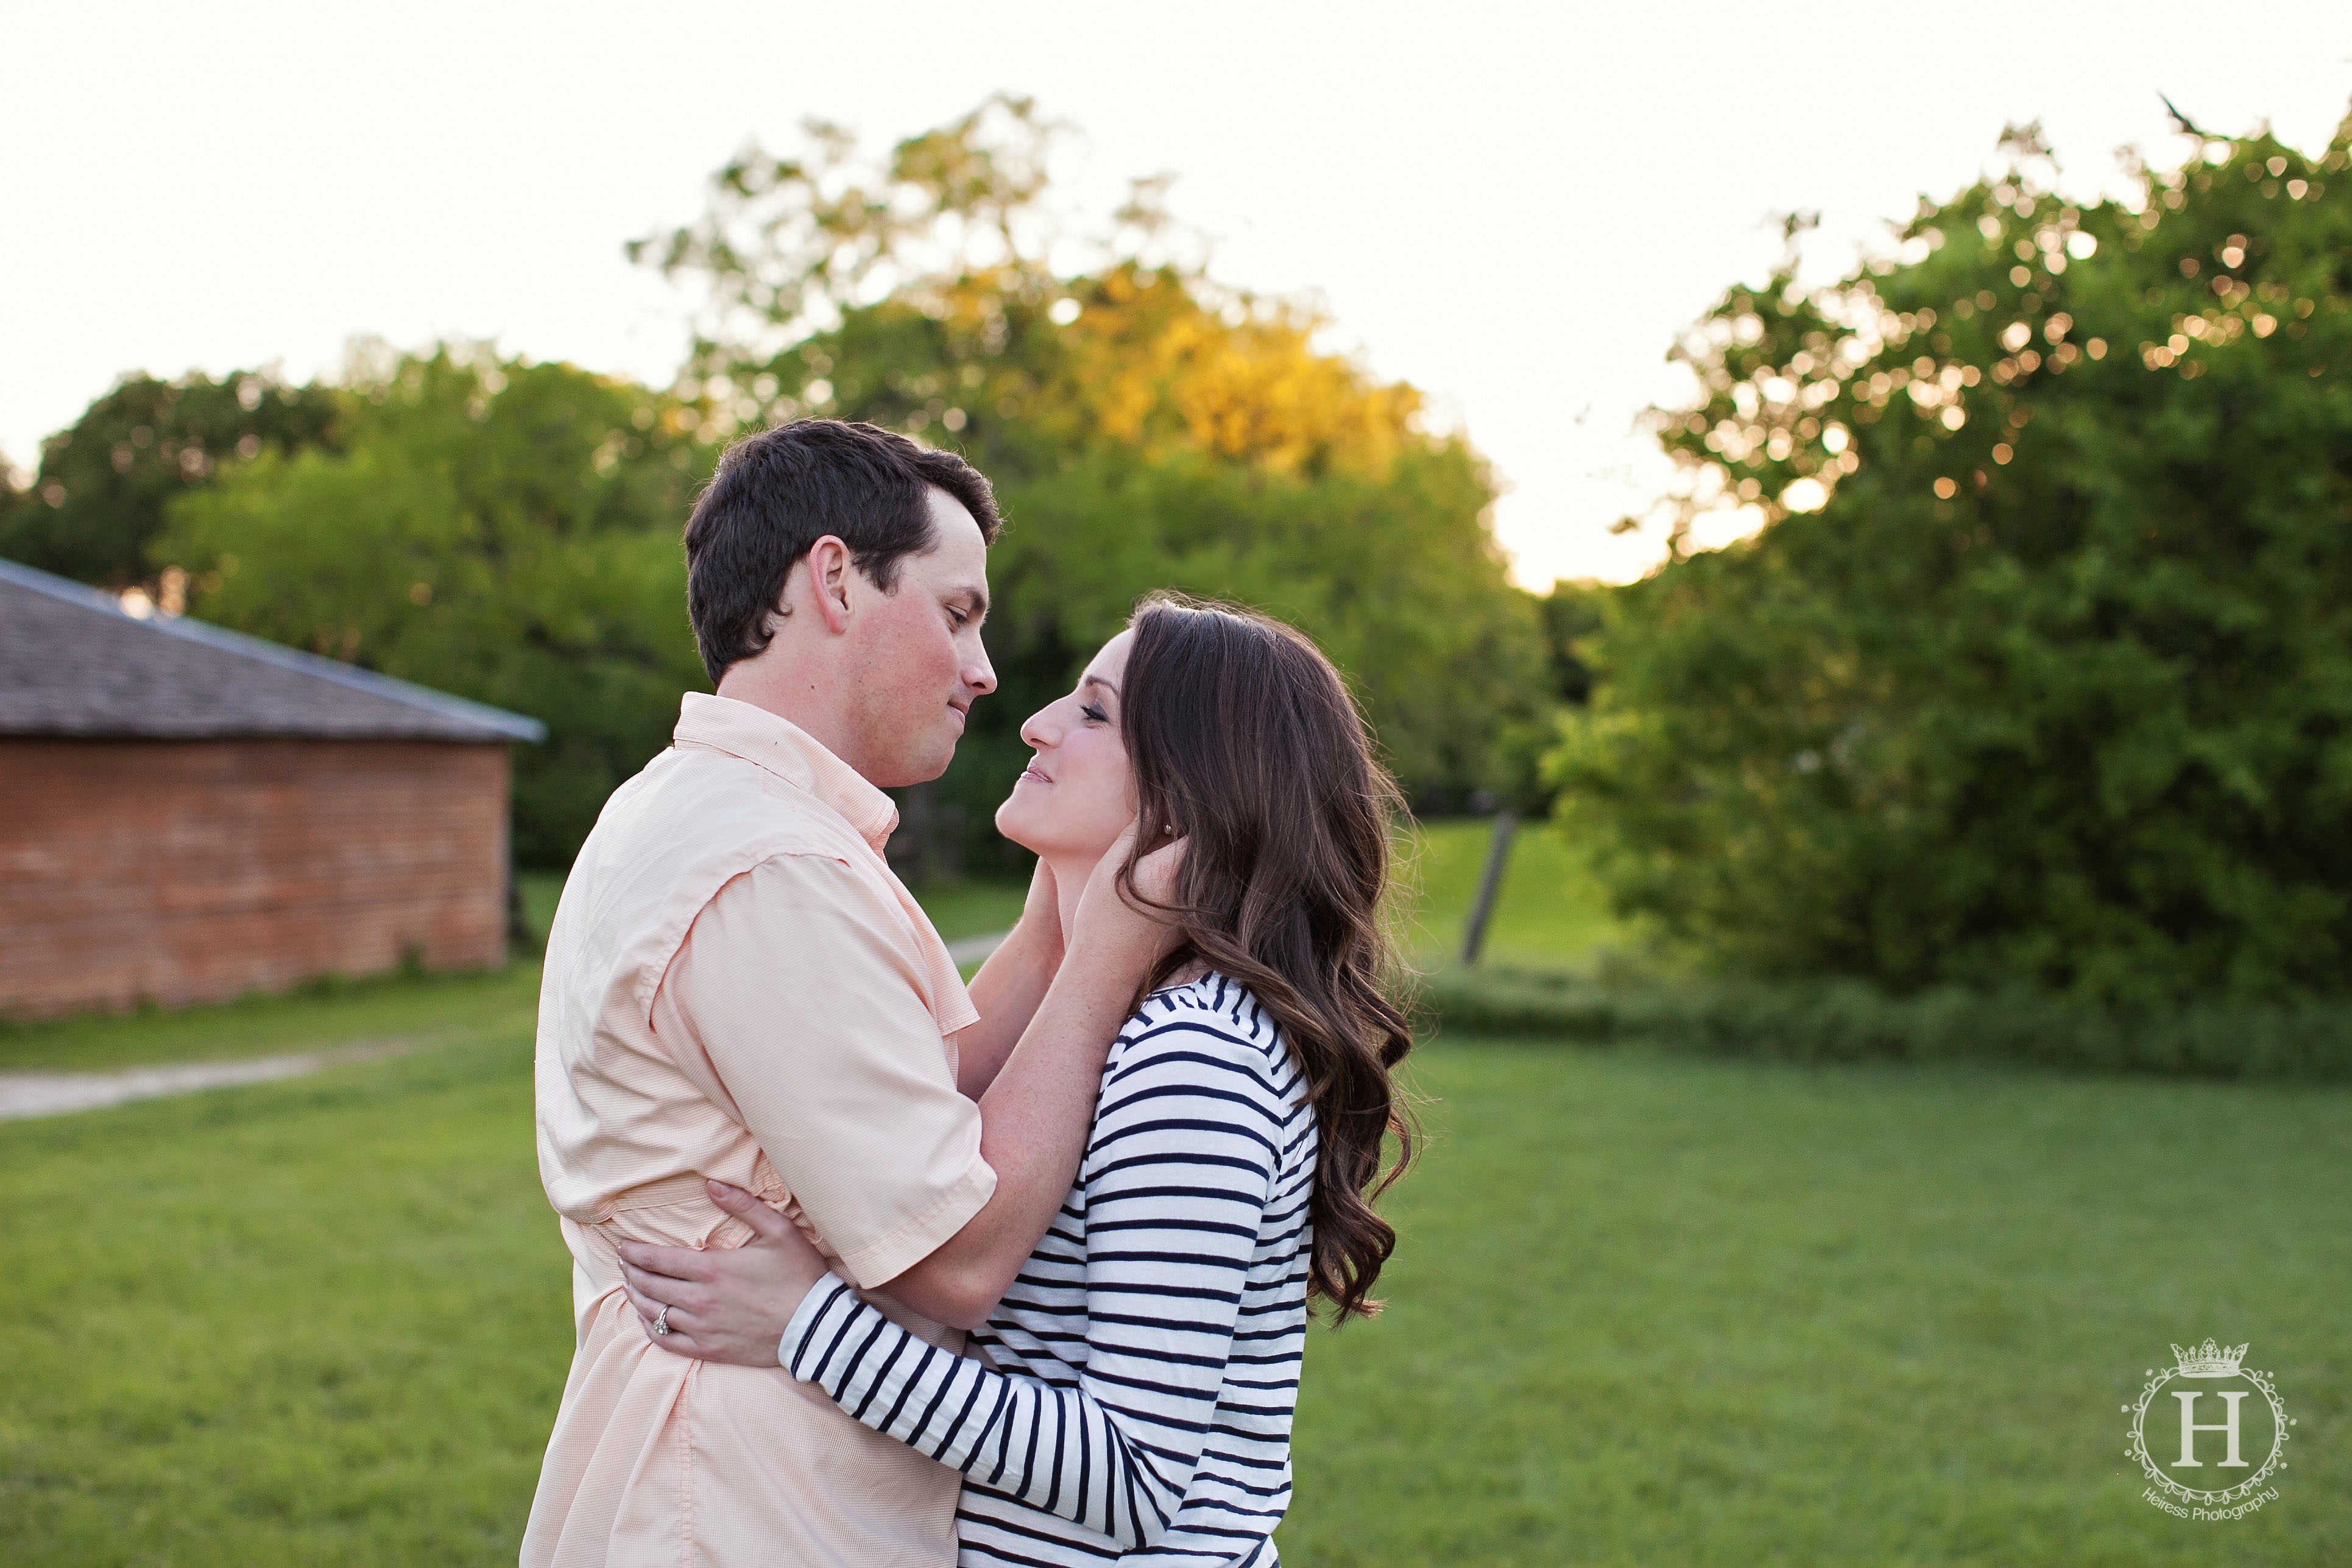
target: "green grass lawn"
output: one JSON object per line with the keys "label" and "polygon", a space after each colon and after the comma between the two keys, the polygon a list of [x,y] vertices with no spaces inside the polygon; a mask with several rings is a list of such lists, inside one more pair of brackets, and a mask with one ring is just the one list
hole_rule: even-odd
{"label": "green grass lawn", "polygon": [[[1394,1207],[1404,1237],[1383,1319],[1313,1339],[1298,1437],[1298,1498],[1283,1545],[1293,1563],[2334,1563],[2352,1556],[2345,1299],[2352,1279],[2352,1093],[1940,1070],[1806,1069],[1465,1043],[1432,1047],[1419,1073],[1435,1137]],[[0,1312],[0,1560],[16,1565],[509,1563],[569,1354],[566,1264],[531,1165],[527,1019],[481,1038],[299,1080],[0,1127],[0,1208],[10,1215]],[[2120,1403],[2173,1340],[2250,1340],[2302,1424],[2277,1504],[2231,1525],[2182,1523],[2148,1508],[2122,1462]]]}
{"label": "green grass lawn", "polygon": [[[1297,1437],[1298,1505],[1282,1538],[1286,1561],[1307,1565],[1633,1563],[2314,1564],[2352,1562],[2352,1338],[2346,1333],[2352,1259],[2352,1092],[1955,1069],[1789,1067],[1441,1041],[1420,1063],[1433,1133],[1427,1164],[1392,1199],[1402,1239],[1381,1319],[1312,1338]],[[2278,1502],[2225,1524],[2176,1521],[2142,1501],[2119,1408],[2168,1350],[2210,1335],[2251,1342],[2249,1364],[2273,1371],[2297,1426]]]}
{"label": "green grass lawn", "polygon": [[[1381,1320],[1312,1337],[1297,1440],[1298,1499],[1281,1542],[1293,1565],[1468,1563],[2332,1563],[2352,1561],[2352,1090],[1954,1068],[1792,1067],[1438,1038],[1415,1068],[1431,1132],[1425,1163],[1391,1201],[1403,1237]],[[532,1163],[530,1062],[535,965],[500,974],[358,984],[333,993],[0,1031],[0,1067],[116,1063],[404,1038],[415,1051],[293,1080],[0,1127],[0,1563],[17,1565],[510,1563],[570,1352],[567,1264]],[[2139,1500],[2118,1410],[2169,1342],[2249,1340],[2300,1422],[2277,1503],[2229,1524],[2179,1521]],[[1564,845],[1530,833],[1518,845],[1490,952],[1572,960],[1619,939]],[[1443,952],[1477,872],[1483,825],[1440,825],[1422,855],[1428,946]],[[982,885],[937,902],[944,935],[1002,928],[1021,890]],[[553,886],[528,889],[543,921]]]}
{"label": "green grass lawn", "polygon": [[919,889],[919,898],[942,938],[951,942],[960,939],[1009,930],[1019,919],[1026,895],[1027,883],[995,880],[971,879],[940,883]]}
{"label": "green grass lawn", "polygon": [[0,1211],[7,1214],[6,1267],[0,1280],[0,1561],[15,1565],[510,1563],[569,1353],[567,1261],[538,1187],[531,1141],[529,1013],[481,1038],[302,1079],[0,1126]]}

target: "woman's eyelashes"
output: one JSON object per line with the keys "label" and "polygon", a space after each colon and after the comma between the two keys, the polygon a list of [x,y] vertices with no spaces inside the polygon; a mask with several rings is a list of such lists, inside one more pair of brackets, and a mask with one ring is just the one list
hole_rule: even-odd
{"label": "woman's eyelashes", "polygon": [[1094,702],[1087,702],[1080,705],[1080,711],[1083,717],[1094,723],[1109,723],[1108,716],[1100,704]]}

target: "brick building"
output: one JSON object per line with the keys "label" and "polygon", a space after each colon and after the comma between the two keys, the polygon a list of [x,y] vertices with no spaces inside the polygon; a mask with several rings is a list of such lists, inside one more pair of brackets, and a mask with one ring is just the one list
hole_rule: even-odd
{"label": "brick building", "polygon": [[503,963],[508,905],[509,746],[543,738],[538,721],[184,618],[131,616],[112,595],[0,561],[0,1016],[37,1016],[83,1008],[181,1004],[284,987],[320,974],[364,975],[414,960],[432,968],[472,968]]}

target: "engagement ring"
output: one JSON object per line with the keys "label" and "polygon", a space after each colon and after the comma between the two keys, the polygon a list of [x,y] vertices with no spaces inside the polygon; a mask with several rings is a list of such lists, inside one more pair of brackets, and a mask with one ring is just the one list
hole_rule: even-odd
{"label": "engagement ring", "polygon": [[660,1310],[652,1326],[652,1333],[657,1337],[667,1335],[671,1331],[667,1321],[668,1305],[665,1304]]}

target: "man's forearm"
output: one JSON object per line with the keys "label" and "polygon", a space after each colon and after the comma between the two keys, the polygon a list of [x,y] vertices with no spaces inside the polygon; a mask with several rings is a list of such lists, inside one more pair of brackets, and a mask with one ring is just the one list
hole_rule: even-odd
{"label": "man's forearm", "polygon": [[957,1235],[881,1289],[927,1317],[969,1328],[984,1320],[1044,1236],[1075,1179],[1087,1137],[1109,1046],[1128,1016],[1138,980],[1153,955],[1137,942],[1075,947],[982,1100],[982,1152],[997,1174],[996,1192]]}

